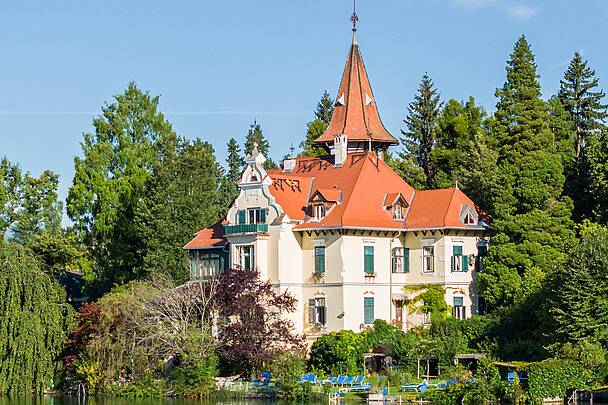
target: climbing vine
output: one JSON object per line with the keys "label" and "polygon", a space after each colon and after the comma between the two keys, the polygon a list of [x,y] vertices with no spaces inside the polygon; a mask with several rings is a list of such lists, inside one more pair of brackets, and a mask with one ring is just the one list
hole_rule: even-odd
{"label": "climbing vine", "polygon": [[65,293],[62,288],[40,269],[37,260],[27,253],[23,247],[15,244],[0,244],[0,394],[24,394],[39,393],[52,385],[54,374],[66,335],[67,325],[72,313],[71,307],[65,303]]}
{"label": "climbing vine", "polygon": [[425,284],[423,285],[412,285],[403,287],[404,292],[408,294],[415,294],[412,298],[405,299],[403,303],[411,312],[420,312],[431,315],[431,319],[438,321],[447,318],[449,307],[445,300],[445,289],[439,285]]}

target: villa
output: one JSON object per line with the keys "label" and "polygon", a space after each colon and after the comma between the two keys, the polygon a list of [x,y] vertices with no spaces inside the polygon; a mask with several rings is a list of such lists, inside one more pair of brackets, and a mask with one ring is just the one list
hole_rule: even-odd
{"label": "villa", "polygon": [[408,309],[403,300],[412,297],[413,290],[433,284],[441,285],[445,290],[445,301],[452,309],[452,316],[463,319],[477,313],[482,305],[475,280],[488,246],[490,231],[473,202],[457,188],[417,191],[396,174],[383,160],[387,150],[399,142],[383,126],[357,41],[355,25],[353,39],[335,102],[335,107],[329,127],[315,142],[327,149],[327,157],[285,159],[282,169],[264,170],[265,157],[256,150],[245,159],[245,168],[238,186],[240,194],[229,208],[225,219],[211,228],[200,230],[187,245],[191,262],[191,279],[201,278],[235,266],[258,271],[280,291],[287,290],[298,299],[297,311],[289,315],[298,331],[312,338],[328,332],[346,329],[359,331],[382,319],[404,329],[430,322],[423,314]]}

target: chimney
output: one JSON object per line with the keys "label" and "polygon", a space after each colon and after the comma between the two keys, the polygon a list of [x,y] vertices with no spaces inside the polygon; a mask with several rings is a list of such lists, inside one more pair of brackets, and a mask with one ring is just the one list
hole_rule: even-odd
{"label": "chimney", "polygon": [[284,173],[288,173],[292,172],[295,167],[296,163],[296,159],[285,159],[283,162],[283,171]]}
{"label": "chimney", "polygon": [[348,147],[347,136],[344,134],[339,134],[335,136],[334,141],[333,149],[334,155],[334,165],[337,167],[342,167],[347,158],[347,145]]}

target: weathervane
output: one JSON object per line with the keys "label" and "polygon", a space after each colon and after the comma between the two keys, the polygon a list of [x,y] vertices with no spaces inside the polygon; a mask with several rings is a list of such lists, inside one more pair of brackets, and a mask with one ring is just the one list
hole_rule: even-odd
{"label": "weathervane", "polygon": [[353,13],[351,17],[351,21],[353,22],[353,32],[356,32],[357,30],[357,23],[359,19],[357,14],[356,11],[356,0],[353,0]]}

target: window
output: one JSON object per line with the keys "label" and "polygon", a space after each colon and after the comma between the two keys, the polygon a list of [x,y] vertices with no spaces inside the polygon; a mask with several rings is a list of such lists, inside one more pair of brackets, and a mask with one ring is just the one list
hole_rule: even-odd
{"label": "window", "polygon": [[480,271],[484,269],[483,263],[484,259],[487,255],[488,250],[488,246],[486,245],[478,245],[477,250],[478,248],[478,254],[475,258],[475,270]]}
{"label": "window", "polygon": [[190,252],[190,277],[192,280],[197,279],[203,279],[217,275],[219,272],[225,269],[225,257],[223,251],[220,249],[215,249],[210,251],[206,250],[194,250]]}
{"label": "window", "polygon": [[374,273],[374,246],[364,246],[364,271],[366,275],[373,275]]}
{"label": "window", "polygon": [[325,271],[325,246],[315,246],[314,249],[314,256],[315,260],[314,265],[316,274],[317,273],[324,273]]}
{"label": "window", "polygon": [[238,210],[237,213],[237,224],[242,225],[246,224],[246,211],[244,210]]}
{"label": "window", "polygon": [[266,209],[262,208],[250,208],[248,209],[249,219],[249,224],[262,224],[266,222]]}
{"label": "window", "polygon": [[453,301],[452,314],[453,317],[459,319],[465,319],[466,317],[466,308],[464,305],[464,298],[462,297],[453,297]]}
{"label": "window", "polygon": [[315,298],[313,299],[309,299],[309,318],[308,320],[309,324],[319,326],[326,325],[326,309],[325,298]]}
{"label": "window", "polygon": [[364,323],[368,325],[373,324],[375,319],[374,312],[374,298],[372,297],[364,297]]}
{"label": "window", "polygon": [[476,223],[475,218],[472,213],[471,214],[470,212],[466,214],[464,219],[463,222],[466,225],[475,225]]}
{"label": "window", "polygon": [[423,273],[433,273],[434,271],[434,247],[432,246],[423,246]]}
{"label": "window", "polygon": [[401,248],[397,247],[393,248],[392,259],[392,273],[409,273],[409,248]]}
{"label": "window", "polygon": [[468,272],[468,256],[463,255],[463,246],[458,245],[453,247],[453,254],[451,260],[451,268],[452,272]]}
{"label": "window", "polygon": [[396,220],[402,220],[404,219],[403,206],[400,204],[395,204],[393,208],[393,219]]}
{"label": "window", "polygon": [[326,209],[325,204],[315,204],[313,207],[313,218],[319,220],[325,217],[326,213]]}
{"label": "window", "polygon": [[242,246],[236,246],[236,258],[237,264],[241,267],[246,270],[255,270],[255,250],[253,245],[244,245]]}

